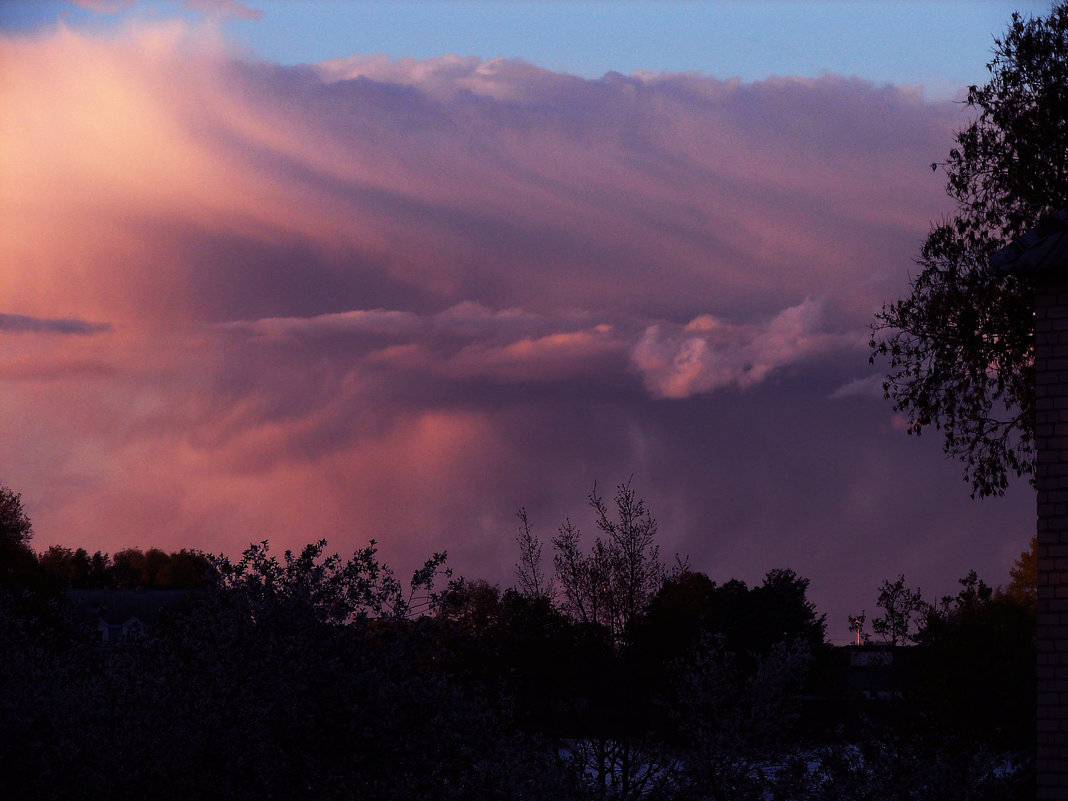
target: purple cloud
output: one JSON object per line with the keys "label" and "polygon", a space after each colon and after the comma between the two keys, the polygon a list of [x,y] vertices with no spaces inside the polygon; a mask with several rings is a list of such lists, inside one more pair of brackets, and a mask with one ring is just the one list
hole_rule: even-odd
{"label": "purple cloud", "polygon": [[10,314],[0,314],[0,333],[29,333],[86,336],[111,331],[113,327],[107,323],[95,323],[73,318],[49,319]]}

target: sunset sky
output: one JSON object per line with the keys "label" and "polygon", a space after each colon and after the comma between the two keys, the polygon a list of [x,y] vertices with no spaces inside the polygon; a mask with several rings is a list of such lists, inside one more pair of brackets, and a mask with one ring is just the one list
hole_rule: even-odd
{"label": "sunset sky", "polygon": [[0,480],[22,494],[40,548],[59,544],[111,551],[130,546],[236,553],[253,540],[291,548],[324,537],[344,555],[374,538],[401,572],[446,547],[458,574],[512,583],[516,508],[527,507],[535,532],[547,541],[567,515],[593,538],[585,497],[595,484],[607,495],[630,476],[660,522],[662,551],[713,577],[757,582],[769,568],[790,567],[806,578],[834,642],[848,639],[846,615],[874,609],[878,584],[902,572],[933,601],[972,568],[996,585],[1034,532],[1034,494],[1022,483],[1001,499],[974,501],[936,434],[907,438],[866,358],[871,314],[903,293],[928,226],[952,208],[930,163],[943,160],[969,113],[959,101],[967,84],[984,82],[992,43],[1013,10],[1042,15],[1048,2],[556,2],[552,0],[404,2],[265,2],[253,0],[6,2],[0,8]]}

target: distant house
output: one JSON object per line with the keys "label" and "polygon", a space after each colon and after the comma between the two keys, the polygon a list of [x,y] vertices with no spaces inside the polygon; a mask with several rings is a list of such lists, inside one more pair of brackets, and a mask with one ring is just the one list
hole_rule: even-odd
{"label": "distant house", "polygon": [[909,677],[906,658],[909,651],[908,646],[870,645],[851,645],[840,648],[841,652],[848,656],[848,666],[845,673],[845,690],[847,695],[872,700],[890,700],[900,697]]}
{"label": "distant house", "polygon": [[70,590],[67,596],[76,616],[101,634],[101,642],[124,642],[138,639],[155,626],[166,611],[190,597],[191,593],[187,590],[117,589],[95,589],[91,590]]}

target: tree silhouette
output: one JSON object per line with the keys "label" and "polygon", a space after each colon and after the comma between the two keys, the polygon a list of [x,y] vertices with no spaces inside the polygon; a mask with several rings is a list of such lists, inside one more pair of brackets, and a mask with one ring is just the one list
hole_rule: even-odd
{"label": "tree silhouette", "polygon": [[1033,285],[1026,277],[991,274],[989,256],[1045,216],[1063,207],[1068,195],[1068,2],[1061,1],[1044,18],[1026,19],[1014,13],[1007,34],[996,40],[988,84],[970,87],[966,103],[979,114],[972,123],[956,134],[956,145],[941,166],[947,176],[947,193],[958,203],[954,214],[933,227],[919,255],[920,273],[912,280],[910,296],[885,305],[872,324],[872,359],[889,361],[884,393],[909,420],[909,433],[918,434],[932,426],[943,432],[945,452],[961,460],[974,496],[1000,495],[1012,476],[1034,475]]}
{"label": "tree silhouette", "polygon": [[551,597],[553,592],[553,581],[544,575],[542,564],[542,542],[533,534],[525,507],[519,509],[516,514],[520,526],[516,538],[521,554],[515,566],[515,572],[520,584],[519,589],[525,595],[532,598]]}
{"label": "tree silhouette", "polygon": [[885,580],[880,588],[877,604],[883,611],[882,615],[872,619],[873,631],[883,637],[890,645],[894,646],[914,640],[915,633],[921,628],[931,606],[923,600],[921,592],[918,588],[914,590],[907,587],[903,573],[895,581]]}
{"label": "tree silhouette", "polygon": [[568,520],[560,527],[558,536],[554,538],[556,582],[561,589],[564,610],[575,619],[586,624],[607,627],[615,641],[622,642],[632,621],[636,620],[662,585],[665,575],[655,540],[658,528],[656,522],[629,482],[618,485],[614,501],[614,518],[607,504],[594,487],[588,499],[596,514],[596,524],[601,534],[594,542],[588,554],[581,550],[581,531]]}
{"label": "tree silhouette", "polygon": [[18,604],[28,604],[44,612],[46,588],[34,554],[29,544],[33,534],[32,523],[22,507],[21,495],[6,487],[0,486],[0,589],[13,594]]}
{"label": "tree silhouette", "polygon": [[11,555],[29,549],[29,542],[33,537],[32,525],[22,506],[21,495],[6,487],[0,486],[0,555]]}

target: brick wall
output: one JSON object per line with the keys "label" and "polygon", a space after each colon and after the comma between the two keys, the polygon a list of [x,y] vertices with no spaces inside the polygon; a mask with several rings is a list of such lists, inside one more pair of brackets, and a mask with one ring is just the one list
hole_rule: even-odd
{"label": "brick wall", "polygon": [[1040,284],[1036,299],[1035,342],[1036,374],[1036,419],[1038,526],[1037,709],[1037,798],[1068,800],[1068,280],[1047,279]]}

